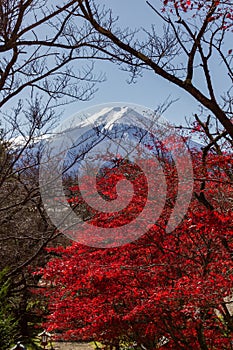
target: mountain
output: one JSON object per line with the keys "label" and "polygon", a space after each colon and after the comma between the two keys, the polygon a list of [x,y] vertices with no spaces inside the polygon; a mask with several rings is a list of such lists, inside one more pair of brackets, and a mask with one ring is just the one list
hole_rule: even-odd
{"label": "mountain", "polygon": [[[110,166],[114,164],[114,160],[119,154],[123,158],[133,158],[137,156],[149,157],[153,156],[160,157],[167,157],[172,158],[171,151],[165,147],[168,139],[175,137],[181,139],[175,130],[167,121],[162,118],[157,118],[151,110],[144,110],[140,107],[133,108],[128,106],[116,106],[114,107],[105,107],[94,113],[82,113],[77,116],[73,116],[70,120],[66,121],[60,128],[52,143],[54,148],[54,146],[59,148],[58,155],[62,150],[67,151],[65,156],[64,165],[71,173],[77,171],[81,163],[86,160],[85,164],[95,162],[104,163],[104,166]],[[201,145],[193,140],[189,139],[184,142],[187,149],[201,149]]]}
{"label": "mountain", "polygon": [[[51,135],[35,138],[30,146],[26,148],[20,160],[21,163],[26,159],[41,159],[45,162],[53,158],[53,162],[62,162],[63,167],[68,175],[75,173],[82,167],[88,168],[88,162],[89,165],[98,163],[104,167],[113,165],[115,160],[119,155],[123,158],[131,159],[137,156],[149,157],[153,156],[160,157],[167,157],[172,158],[171,150],[166,149],[166,140],[170,138],[176,133],[175,129],[163,118],[159,118],[151,111],[139,106],[126,106],[122,105],[101,107],[94,111],[89,110],[79,113],[64,121]],[[201,145],[191,139],[185,141],[187,149],[201,149]],[[21,138],[14,141],[14,147],[22,149],[27,140]]]}

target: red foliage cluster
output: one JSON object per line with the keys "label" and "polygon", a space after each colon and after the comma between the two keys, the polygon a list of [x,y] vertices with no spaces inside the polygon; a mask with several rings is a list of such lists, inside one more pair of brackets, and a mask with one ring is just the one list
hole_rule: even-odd
{"label": "red foliage cluster", "polygon": [[[163,11],[168,11],[172,13],[178,10],[186,13],[190,13],[194,18],[198,15],[202,16],[206,16],[207,21],[211,22],[220,19],[222,23],[221,28],[225,30],[231,28],[233,24],[233,9],[228,1],[212,0],[203,1],[197,0],[164,0],[163,3],[164,6]],[[209,11],[213,11],[212,16],[208,16]]]}
{"label": "red foliage cluster", "polygon": [[[184,221],[172,233],[166,232],[166,224],[176,197],[177,185],[175,180],[176,172],[171,161],[163,162],[168,186],[167,202],[164,211],[155,225],[142,237],[136,241],[117,248],[99,249],[75,243],[66,248],[62,247],[50,249],[51,253],[56,253],[57,257],[51,259],[45,268],[40,271],[48,287],[44,292],[47,299],[50,314],[45,325],[48,329],[64,339],[75,340],[94,340],[113,345],[137,343],[139,348],[153,349],[159,348],[164,341],[163,349],[230,349],[233,330],[232,309],[228,298],[232,296],[233,280],[232,268],[233,250],[232,204],[233,188],[229,181],[229,174],[232,170],[232,157],[227,154],[221,156],[212,154],[207,157],[204,168],[202,155],[196,154],[193,158],[195,182],[194,195]],[[131,166],[123,162],[117,169],[116,173],[106,174],[99,180],[99,190],[113,200],[116,183],[121,177],[119,170],[122,165],[124,176],[132,170]],[[145,180],[137,168],[131,180],[141,189]],[[139,202],[134,199],[133,206],[141,213],[143,201],[139,194]],[[74,189],[73,203],[81,203],[77,185]],[[129,211],[127,215],[121,215],[121,224],[127,223]],[[82,234],[91,234],[91,224],[89,230]],[[92,223],[96,225],[96,212]],[[113,217],[111,223],[120,218]],[[212,208],[208,207],[205,203],[211,203]],[[153,199],[150,199],[153,211]],[[143,192],[142,197],[147,194]]]}

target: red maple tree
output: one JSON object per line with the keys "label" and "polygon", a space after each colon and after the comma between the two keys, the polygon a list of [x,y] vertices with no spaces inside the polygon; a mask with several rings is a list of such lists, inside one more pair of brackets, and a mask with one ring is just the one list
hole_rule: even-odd
{"label": "red maple tree", "polygon": [[[196,152],[193,156],[195,182],[194,195],[185,219],[173,232],[166,232],[166,224],[176,197],[177,186],[175,165],[171,161],[162,159],[168,187],[167,201],[160,218],[150,230],[138,240],[116,248],[99,249],[74,243],[66,248],[62,247],[49,249],[59,257],[53,258],[42,271],[43,279],[48,285],[44,292],[48,302],[49,315],[45,326],[63,339],[76,340],[94,340],[117,347],[124,344],[137,344],[138,348],[154,349],[162,345],[164,349],[230,349],[233,329],[232,311],[230,307],[233,283],[232,266],[233,253],[232,206],[233,190],[228,176],[232,168],[232,158],[228,153],[221,155],[210,153],[205,159],[205,166],[203,166],[203,153]],[[82,234],[90,236],[92,225],[104,225],[110,227],[127,224],[136,215],[143,210],[146,187],[140,170],[127,161],[121,161],[116,168],[108,170],[97,179],[97,189],[109,200],[114,200],[116,183],[126,174],[130,174],[127,180],[133,182],[135,188],[139,190],[138,195],[133,198],[127,211],[109,217],[102,213],[93,212],[83,201],[77,185],[72,187],[73,195],[69,200],[72,205],[88,214],[90,225]],[[153,211],[156,199],[149,199]],[[86,190],[91,191],[86,178]]]}

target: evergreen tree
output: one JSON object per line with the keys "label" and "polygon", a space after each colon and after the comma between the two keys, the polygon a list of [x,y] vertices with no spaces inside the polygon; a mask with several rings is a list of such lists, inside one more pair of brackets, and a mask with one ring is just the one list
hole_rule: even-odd
{"label": "evergreen tree", "polygon": [[6,268],[0,272],[0,346],[1,350],[9,349],[9,348],[17,339],[19,335],[18,330],[18,323],[13,311],[14,302],[10,296],[11,286],[10,280],[6,278],[7,270]]}

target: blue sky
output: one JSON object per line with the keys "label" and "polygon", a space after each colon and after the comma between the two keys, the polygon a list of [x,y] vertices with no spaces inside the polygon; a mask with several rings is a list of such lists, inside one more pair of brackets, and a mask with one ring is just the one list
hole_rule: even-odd
{"label": "blue sky", "polygon": [[[177,124],[184,123],[185,117],[191,117],[193,112],[197,110],[197,104],[192,97],[180,89],[172,85],[172,84],[157,76],[151,71],[144,71],[143,77],[138,79],[137,83],[130,84],[126,83],[129,76],[127,72],[120,71],[118,66],[108,62],[96,63],[96,72],[100,71],[106,74],[106,82],[99,84],[99,90],[90,102],[77,102],[64,108],[64,118],[68,117],[84,108],[98,104],[112,102],[127,102],[140,104],[150,108],[155,109],[160,104],[164,102],[169,95],[173,99],[178,99],[180,100],[171,106],[164,116],[168,120]],[[149,30],[152,23],[156,24],[159,32],[161,29],[161,22],[157,15],[151,10],[144,0],[107,0],[99,0],[100,3],[112,9],[114,14],[119,15],[119,24],[123,27],[128,26],[132,28],[144,27]],[[156,0],[158,6],[161,2]],[[154,6],[155,1],[152,2]]]}

